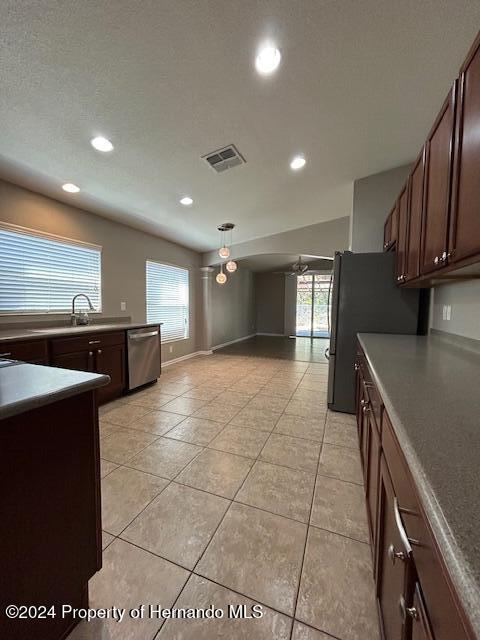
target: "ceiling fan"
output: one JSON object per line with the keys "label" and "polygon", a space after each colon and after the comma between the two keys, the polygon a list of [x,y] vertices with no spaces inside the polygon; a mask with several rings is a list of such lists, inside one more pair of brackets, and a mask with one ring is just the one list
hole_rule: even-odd
{"label": "ceiling fan", "polygon": [[285,273],[285,275],[296,276],[301,275],[305,273],[309,270],[309,265],[303,262],[301,256],[299,256],[298,261],[292,264],[289,271],[281,272],[276,273]]}

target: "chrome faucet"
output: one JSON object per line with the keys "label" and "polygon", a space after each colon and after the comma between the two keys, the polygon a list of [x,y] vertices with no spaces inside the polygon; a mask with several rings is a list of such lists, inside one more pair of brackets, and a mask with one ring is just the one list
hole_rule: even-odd
{"label": "chrome faucet", "polygon": [[78,297],[83,297],[87,300],[89,307],[89,311],[95,311],[90,299],[87,295],[83,293],[79,293],[73,297],[72,302],[71,326],[77,326],[77,324],[85,325],[89,323],[88,317],[88,313],[87,315],[86,311],[82,319],[77,318],[75,311],[75,302]]}

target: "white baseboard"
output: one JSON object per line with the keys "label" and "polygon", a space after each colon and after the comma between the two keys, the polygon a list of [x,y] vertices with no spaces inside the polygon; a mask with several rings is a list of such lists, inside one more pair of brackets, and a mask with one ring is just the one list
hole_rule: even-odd
{"label": "white baseboard", "polygon": [[286,334],[280,333],[273,333],[257,332],[256,335],[261,336],[269,336],[282,337],[286,337]]}
{"label": "white baseboard", "polygon": [[198,356],[203,355],[212,355],[213,351],[211,350],[207,350],[205,351],[199,351],[188,354],[163,362],[162,363],[162,368],[166,367],[173,364]]}
{"label": "white baseboard", "polygon": [[245,336],[217,345],[213,346],[212,349],[214,351],[221,348],[228,346],[235,343],[249,339],[255,336],[256,334],[254,333],[249,335]]}

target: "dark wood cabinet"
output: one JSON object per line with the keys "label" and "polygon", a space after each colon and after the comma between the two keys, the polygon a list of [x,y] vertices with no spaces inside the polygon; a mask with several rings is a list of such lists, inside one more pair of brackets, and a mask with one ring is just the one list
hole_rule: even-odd
{"label": "dark wood cabinet", "polygon": [[418,581],[415,585],[413,597],[413,605],[407,613],[412,619],[412,640],[434,640],[434,638],[429,620],[428,615],[419,584]]}
{"label": "dark wood cabinet", "polygon": [[126,367],[125,334],[122,330],[109,333],[97,333],[85,334],[80,337],[57,338],[50,341],[51,365],[60,367],[102,373],[109,375],[111,379],[109,384],[97,390],[97,399],[99,404],[120,396],[125,388],[126,377],[125,373]]}
{"label": "dark wood cabinet", "polygon": [[420,274],[421,235],[422,229],[424,190],[424,180],[425,148],[416,161],[412,170],[409,181],[408,204],[408,220],[407,253],[405,273],[405,280],[409,281],[417,278]]}
{"label": "dark wood cabinet", "polygon": [[389,214],[385,222],[384,227],[384,240],[383,247],[384,251],[385,251],[389,250],[391,243],[392,222],[392,218],[391,214]]}
{"label": "dark wood cabinet", "polygon": [[426,146],[425,187],[424,212],[422,246],[421,270],[422,274],[428,273],[440,268],[446,263],[448,248],[448,235],[453,157],[456,87],[455,83],[443,105],[441,110],[427,139]]}
{"label": "dark wood cabinet", "polygon": [[478,37],[462,68],[459,83],[459,95],[457,113],[456,155],[455,164],[449,250],[451,261],[456,262],[474,256],[480,259],[480,140],[479,132],[480,128],[480,37]]}
{"label": "dark wood cabinet", "polygon": [[0,345],[0,358],[6,358],[14,360],[18,360],[34,364],[48,364],[47,343],[45,340],[37,340],[5,341]]}
{"label": "dark wood cabinet", "polygon": [[377,517],[379,472],[380,464],[380,440],[373,414],[371,405],[369,405],[366,416],[365,427],[367,434],[367,453],[366,464],[365,485],[367,513],[372,543],[375,545],[377,533],[376,526]]}
{"label": "dark wood cabinet", "polygon": [[405,185],[399,196],[397,208],[398,230],[398,234],[396,244],[396,266],[397,282],[402,283],[406,280],[407,258],[407,248],[408,226],[408,185]]}
{"label": "dark wood cabinet", "polygon": [[373,550],[377,603],[384,640],[473,640],[474,636],[455,591],[405,458],[365,355],[358,344],[356,359],[357,379],[357,419],[365,484],[366,506]]}
{"label": "dark wood cabinet", "polygon": [[117,344],[100,348],[96,350],[95,365],[95,372],[109,375],[111,380],[110,384],[97,390],[97,397],[99,404],[103,403],[112,398],[120,396],[125,386],[125,348],[124,344]]}
{"label": "dark wood cabinet", "polygon": [[401,603],[406,603],[408,599],[408,585],[411,568],[408,556],[396,518],[397,499],[386,463],[382,456],[379,474],[378,517],[376,577],[378,605],[384,640],[406,640],[406,621],[401,614]]}
{"label": "dark wood cabinet", "polygon": [[52,361],[51,362],[52,366],[63,368],[83,371],[94,372],[94,356],[93,351],[78,351],[73,353],[61,354],[52,357]]}

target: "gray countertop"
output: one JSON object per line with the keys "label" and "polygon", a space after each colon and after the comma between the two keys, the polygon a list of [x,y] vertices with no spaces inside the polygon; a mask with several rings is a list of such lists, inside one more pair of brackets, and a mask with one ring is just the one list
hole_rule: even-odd
{"label": "gray countertop", "polygon": [[394,429],[417,486],[427,515],[453,581],[476,633],[480,636],[480,486],[479,480],[480,458],[480,354],[448,342],[440,336],[417,336],[374,334],[359,334],[360,341]]}
{"label": "gray countertop", "polygon": [[85,326],[79,326],[75,327],[69,326],[64,326],[33,328],[17,328],[0,329],[0,342],[5,342],[28,339],[43,339],[66,336],[64,337],[79,335],[85,333],[109,331],[122,330],[151,327],[157,326],[163,323],[110,323],[102,324],[98,323]]}
{"label": "gray countertop", "polygon": [[0,419],[7,418],[63,399],[72,396],[106,385],[110,380],[109,376],[84,372],[4,360],[0,360]]}

